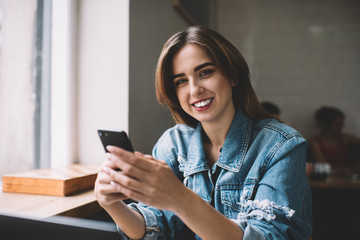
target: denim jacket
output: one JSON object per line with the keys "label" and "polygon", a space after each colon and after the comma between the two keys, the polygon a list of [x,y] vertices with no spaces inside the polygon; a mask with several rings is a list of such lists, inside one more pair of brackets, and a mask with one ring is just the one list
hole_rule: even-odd
{"label": "denim jacket", "polygon": [[[307,144],[304,138],[294,129],[273,119],[266,119],[255,123],[238,109],[236,113],[217,162],[209,169],[202,144],[202,128],[200,123],[195,129],[185,125],[177,125],[167,130],[158,141],[153,150],[153,157],[163,160],[172,168],[178,179],[200,196],[205,202],[213,203],[214,207],[221,213],[238,224],[244,233],[243,239],[309,239],[311,232],[312,224],[311,193],[305,172],[306,152]],[[199,239],[173,212],[160,210],[139,203],[129,205],[144,216],[146,227],[146,234],[144,239]],[[213,183],[212,177],[214,173],[218,174],[217,182]],[[204,212],[204,218],[208,217]]]}

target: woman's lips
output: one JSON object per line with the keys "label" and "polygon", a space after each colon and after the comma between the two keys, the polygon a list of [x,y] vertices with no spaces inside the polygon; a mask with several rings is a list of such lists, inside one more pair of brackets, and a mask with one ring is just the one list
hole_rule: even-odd
{"label": "woman's lips", "polygon": [[214,98],[210,98],[202,100],[196,102],[192,104],[191,105],[195,107],[196,110],[201,111],[207,110],[211,105],[212,102]]}

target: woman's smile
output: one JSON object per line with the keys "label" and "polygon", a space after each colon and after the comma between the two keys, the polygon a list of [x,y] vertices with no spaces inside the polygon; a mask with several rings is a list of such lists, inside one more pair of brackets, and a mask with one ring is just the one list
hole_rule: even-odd
{"label": "woman's smile", "polygon": [[209,99],[205,99],[197,101],[190,105],[194,106],[197,111],[203,111],[208,109],[208,107],[209,109],[214,98],[207,98]]}

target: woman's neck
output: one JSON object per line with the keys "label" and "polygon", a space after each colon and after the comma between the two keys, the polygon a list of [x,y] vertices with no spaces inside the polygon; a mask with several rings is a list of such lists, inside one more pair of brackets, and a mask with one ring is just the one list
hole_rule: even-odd
{"label": "woman's neck", "polygon": [[229,117],[224,118],[216,123],[202,123],[202,126],[204,131],[203,142],[207,144],[210,144],[212,147],[220,149],[223,145],[225,141],[228,132],[231,126],[235,114],[234,110],[233,114],[228,116]]}

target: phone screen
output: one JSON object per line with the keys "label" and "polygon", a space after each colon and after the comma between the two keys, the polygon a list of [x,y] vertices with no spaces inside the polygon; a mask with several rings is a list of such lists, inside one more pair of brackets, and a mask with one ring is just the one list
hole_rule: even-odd
{"label": "phone screen", "polygon": [[98,130],[98,134],[101,140],[105,151],[108,152],[106,148],[106,146],[110,145],[119,147],[124,149],[128,151],[134,152],[132,145],[125,131],[114,131],[102,130]]}

